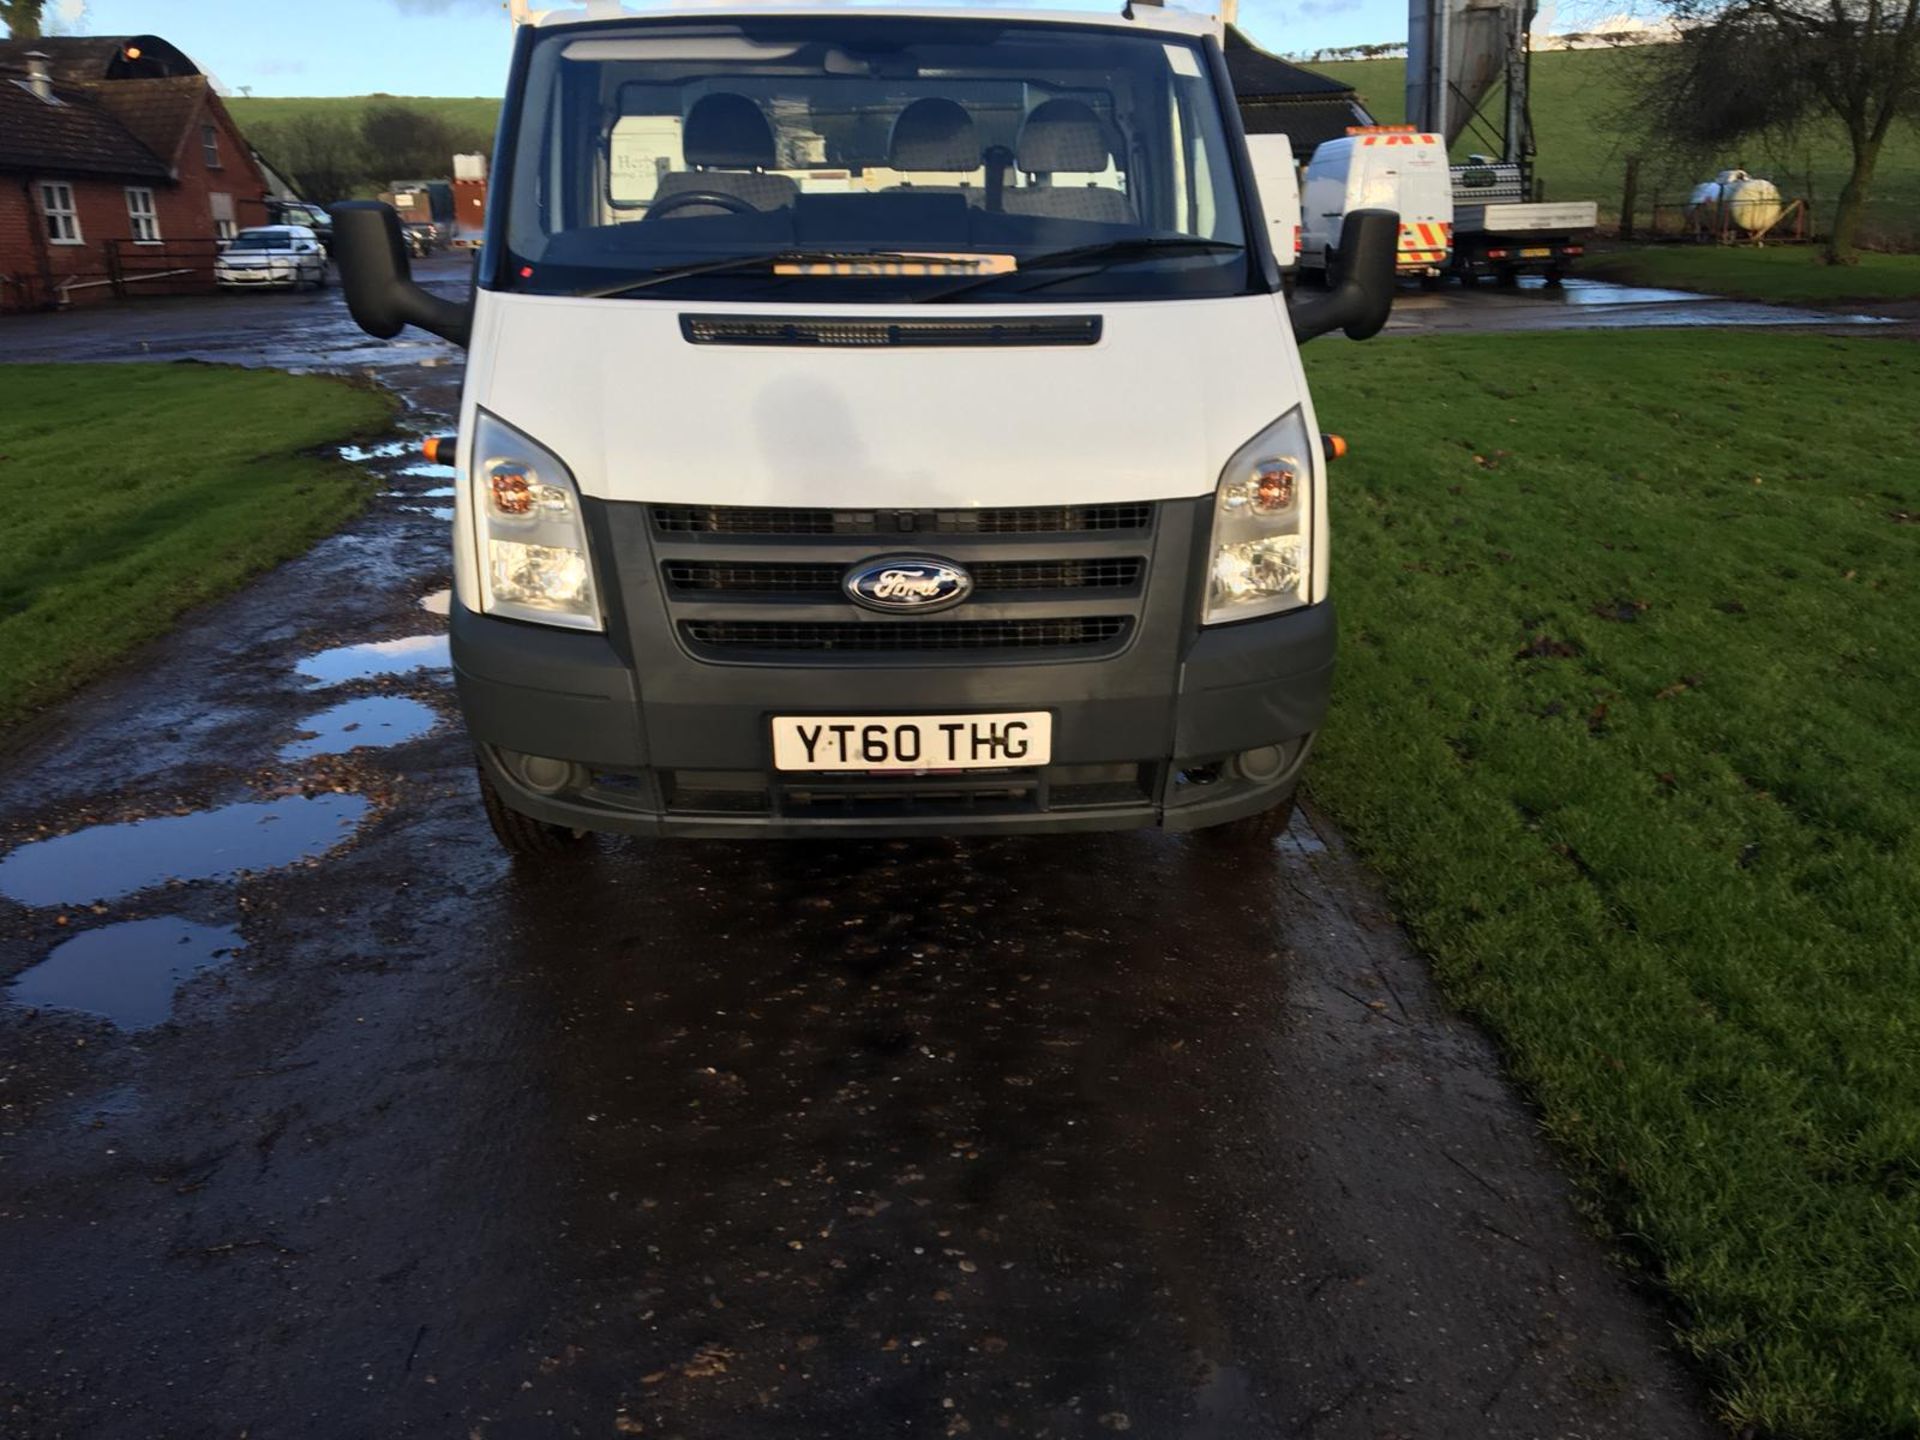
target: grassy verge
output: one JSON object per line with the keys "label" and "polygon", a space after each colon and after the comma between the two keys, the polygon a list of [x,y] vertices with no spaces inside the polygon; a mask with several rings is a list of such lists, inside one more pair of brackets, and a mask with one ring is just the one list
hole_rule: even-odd
{"label": "grassy verge", "polygon": [[1920,1433],[1920,807],[1920,419],[1899,398],[1920,382],[1920,348],[1889,342],[1691,332],[1420,339],[1309,351],[1322,424],[1350,436],[1354,455],[1335,466],[1335,562],[1343,635],[1337,702],[1310,783],[1380,870],[1450,993],[1495,1030],[1603,1220],[1679,1302],[1682,1340],[1708,1364],[1727,1417],[1766,1433],[1831,1440]]}
{"label": "grassy verge", "polygon": [[96,674],[131,648],[165,631],[184,609],[236,588],[244,579],[308,548],[358,510],[369,492],[362,475],[343,462],[295,453],[385,427],[393,412],[392,399],[377,391],[328,378],[175,365],[0,366],[0,491],[10,515],[0,534],[0,728]]}
{"label": "grassy verge", "polygon": [[1592,253],[1579,262],[1580,275],[1632,284],[1691,290],[1760,301],[1823,304],[1920,299],[1920,255],[1864,253],[1856,266],[1833,266],[1822,263],[1816,246],[1783,246],[1762,248],[1678,245],[1638,247]]}

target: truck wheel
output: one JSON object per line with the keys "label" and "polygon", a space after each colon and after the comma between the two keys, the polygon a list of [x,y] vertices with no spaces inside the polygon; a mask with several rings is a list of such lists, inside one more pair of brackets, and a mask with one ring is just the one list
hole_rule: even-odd
{"label": "truck wheel", "polygon": [[533,858],[565,855],[579,848],[584,832],[534,819],[511,808],[502,797],[483,766],[478,766],[478,777],[483,803],[490,827],[502,847],[512,856]]}
{"label": "truck wheel", "polygon": [[1229,849],[1265,849],[1288,828],[1295,809],[1295,797],[1290,795],[1269,809],[1200,830],[1195,833],[1207,843]]}

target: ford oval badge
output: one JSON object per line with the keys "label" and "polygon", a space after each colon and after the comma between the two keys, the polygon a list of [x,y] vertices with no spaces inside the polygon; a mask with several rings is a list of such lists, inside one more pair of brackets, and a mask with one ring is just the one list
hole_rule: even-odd
{"label": "ford oval badge", "polygon": [[889,557],[863,563],[848,572],[842,584],[849,599],[867,608],[888,613],[937,611],[959,604],[973,591],[973,580],[965,571],[950,562],[922,556]]}

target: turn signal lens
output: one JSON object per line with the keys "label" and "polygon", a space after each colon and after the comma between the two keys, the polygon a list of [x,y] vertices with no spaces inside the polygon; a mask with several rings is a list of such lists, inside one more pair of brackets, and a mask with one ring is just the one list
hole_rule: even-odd
{"label": "turn signal lens", "polygon": [[488,475],[492,507],[497,514],[513,517],[529,516],[534,508],[534,482],[525,469],[506,462],[491,466]]}

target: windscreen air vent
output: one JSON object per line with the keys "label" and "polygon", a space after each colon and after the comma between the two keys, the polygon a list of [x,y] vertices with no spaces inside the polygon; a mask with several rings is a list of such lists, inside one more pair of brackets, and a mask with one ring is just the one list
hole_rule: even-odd
{"label": "windscreen air vent", "polygon": [[820,317],[759,317],[748,315],[682,315],[682,334],[689,343],[700,345],[749,345],[803,347],[866,347],[1084,346],[1098,343],[1103,325],[1099,316],[1069,316],[993,319],[855,319]]}

